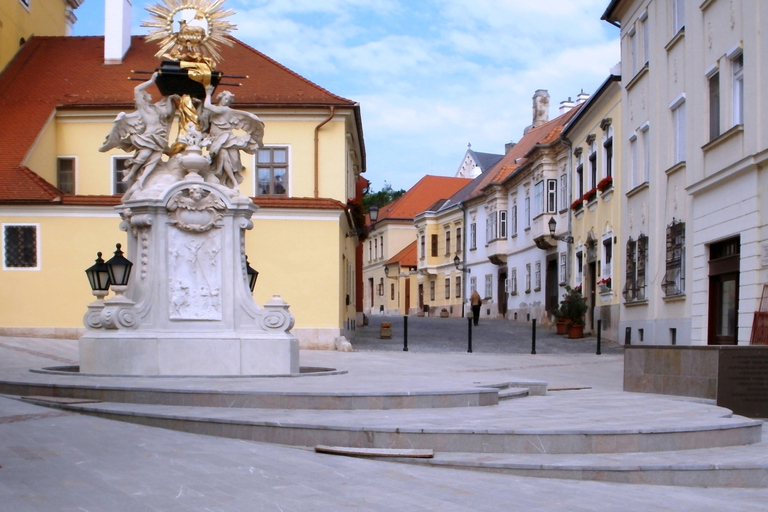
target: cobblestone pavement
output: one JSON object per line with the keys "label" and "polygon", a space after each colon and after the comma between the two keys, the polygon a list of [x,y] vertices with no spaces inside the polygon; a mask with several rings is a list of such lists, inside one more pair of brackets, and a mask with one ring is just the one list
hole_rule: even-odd
{"label": "cobblestone pavement", "polygon": [[[468,352],[469,320],[462,318],[436,318],[409,316],[407,320],[408,334],[408,350],[415,352]],[[527,354],[531,354],[533,346],[532,322],[516,322],[498,319],[481,319],[478,326],[472,328],[472,353]],[[350,340],[355,351],[402,351],[404,346],[404,328],[405,320],[403,316],[389,316],[375,315],[368,317],[368,326],[358,327]],[[556,335],[553,327],[536,326],[536,354],[595,354],[597,350],[597,337],[590,336],[580,339],[570,339],[565,335]],[[606,340],[601,340],[601,352],[605,354],[623,354],[623,346]],[[382,323],[392,323],[392,339],[380,339],[380,328]]]}

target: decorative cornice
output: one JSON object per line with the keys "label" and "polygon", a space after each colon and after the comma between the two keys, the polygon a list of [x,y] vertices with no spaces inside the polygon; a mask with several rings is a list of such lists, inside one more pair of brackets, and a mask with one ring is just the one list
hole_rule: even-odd
{"label": "decorative cornice", "polygon": [[603,131],[606,131],[610,126],[612,122],[612,118],[605,118],[601,120],[600,127]]}
{"label": "decorative cornice", "polygon": [[589,134],[586,138],[586,142],[591,145],[596,139],[596,135],[594,134]]}

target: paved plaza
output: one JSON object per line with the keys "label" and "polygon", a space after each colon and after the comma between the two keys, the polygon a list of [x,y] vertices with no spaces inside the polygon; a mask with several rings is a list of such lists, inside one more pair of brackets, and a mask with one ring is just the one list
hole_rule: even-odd
{"label": "paved plaza", "polygon": [[[527,477],[439,467],[428,467],[315,453],[311,448],[286,446],[188,433],[121,422],[23,402],[9,395],[0,397],[0,511],[300,511],[319,510],[392,511],[415,510],[458,511],[512,510],[529,511],[681,511],[766,510],[768,489],[625,484]],[[596,398],[612,397],[610,405],[621,414],[630,412],[627,404],[644,400],[643,395],[622,393],[623,356],[619,353],[593,354],[592,341],[570,342],[559,352],[542,341],[540,353],[495,353],[451,351],[446,341],[433,343],[427,351],[428,337],[422,336],[424,351],[417,350],[420,328],[438,338],[437,326],[454,327],[443,319],[415,327],[412,352],[376,345],[374,340],[354,342],[356,352],[301,351],[301,366],[329,367],[347,371],[342,375],[292,378],[289,385],[309,389],[353,388],[375,388],[377,379],[406,388],[428,389],[431,382],[443,387],[461,386],[507,378],[547,381],[553,404],[575,403],[572,417],[588,403],[597,411]],[[60,377],[32,374],[27,369],[77,364],[77,343],[73,340],[0,337],[0,371],[3,379],[53,381]],[[278,389],[281,379],[241,379],[235,384],[226,379],[174,379],[172,385],[183,389],[206,384],[220,389],[241,388]],[[173,379],[134,378],[134,386],[145,389]],[[742,448],[765,460],[768,449],[763,442]],[[524,401],[548,397],[528,397],[505,402],[508,411],[523,407]],[[483,328],[502,330],[505,326],[482,321],[476,332],[481,344]],[[101,377],[88,381],[111,385],[126,379]],[[307,422],[316,411],[292,411]],[[493,407],[465,408],[468,414]],[[680,401],[680,410],[696,405]],[[372,322],[367,329],[379,329]]]}

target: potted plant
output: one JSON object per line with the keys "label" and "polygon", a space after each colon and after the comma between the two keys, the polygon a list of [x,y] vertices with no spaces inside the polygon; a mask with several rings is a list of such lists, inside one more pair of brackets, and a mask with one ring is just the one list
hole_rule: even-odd
{"label": "potted plant", "polygon": [[556,331],[557,334],[567,334],[567,326],[568,320],[563,314],[559,305],[554,307],[551,313],[555,319]]}
{"label": "potted plant", "polygon": [[580,211],[583,207],[583,199],[584,198],[580,197],[573,202],[570,207],[574,212],[576,212]]}
{"label": "potted plant", "polygon": [[587,311],[588,307],[585,297],[582,295],[580,286],[574,289],[567,286],[566,291],[561,302],[560,308],[562,316],[566,318],[570,324],[568,329],[569,338],[583,338],[584,320],[584,316]]}
{"label": "potted plant", "polygon": [[585,192],[584,197],[585,199],[588,203],[596,200],[597,198],[597,193],[598,189],[595,187]]}
{"label": "potted plant", "polygon": [[613,186],[613,178],[610,176],[608,176],[604,178],[597,184],[597,188],[600,192],[604,192],[609,189]]}

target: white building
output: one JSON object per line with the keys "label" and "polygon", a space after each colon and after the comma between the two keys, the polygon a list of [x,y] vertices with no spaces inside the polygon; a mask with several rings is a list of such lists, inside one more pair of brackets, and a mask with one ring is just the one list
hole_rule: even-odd
{"label": "white building", "polygon": [[748,344],[764,284],[768,282],[768,231],[760,213],[766,210],[768,135],[763,125],[766,111],[762,104],[768,78],[768,67],[762,64],[768,42],[762,35],[761,21],[768,18],[768,3],[761,0],[612,0],[602,18],[621,27],[623,94],[623,206],[621,256],[626,264],[620,327],[635,342],[662,344]]}

